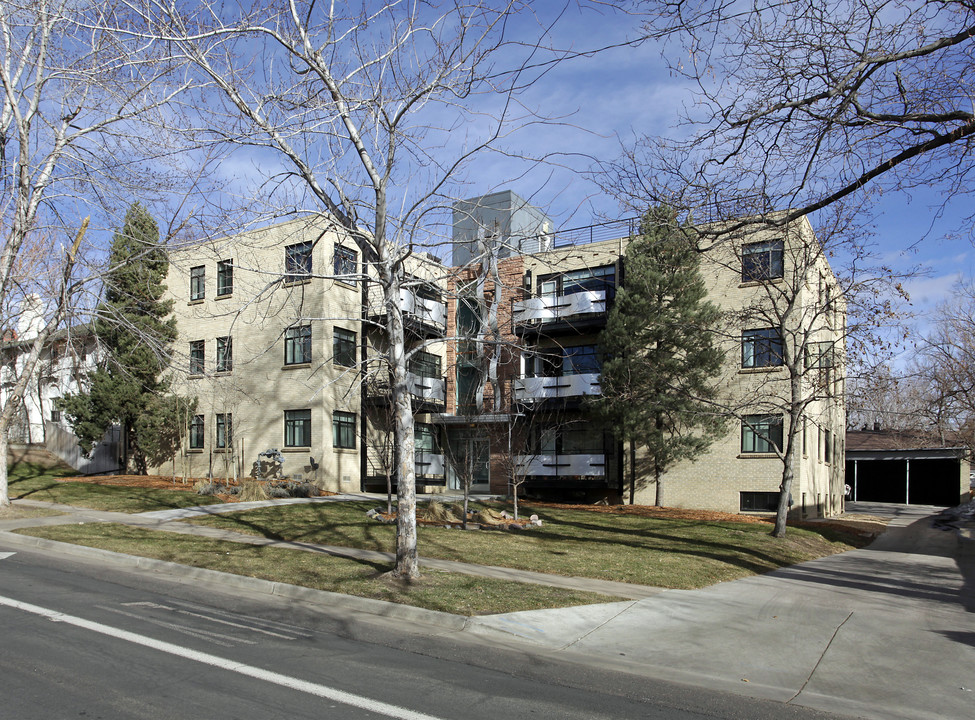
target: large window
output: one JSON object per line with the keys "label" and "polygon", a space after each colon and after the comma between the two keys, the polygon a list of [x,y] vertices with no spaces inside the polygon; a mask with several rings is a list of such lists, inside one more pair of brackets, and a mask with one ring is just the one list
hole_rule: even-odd
{"label": "large window", "polygon": [[356,251],[337,245],[334,248],[333,272],[335,276],[345,282],[351,284],[355,284],[357,271],[357,256]]}
{"label": "large window", "polygon": [[306,364],[311,362],[311,325],[303,325],[289,328],[285,330],[285,365]]}
{"label": "large window", "polygon": [[547,455],[558,454],[570,455],[585,454],[604,454],[604,439],[602,433],[594,431],[590,428],[580,423],[566,426],[538,426],[533,433],[533,447],[536,452]]}
{"label": "large window", "polygon": [[611,265],[602,267],[581,269],[567,272],[552,276],[539,277],[538,288],[539,295],[543,297],[549,297],[569,295],[589,291],[605,291],[607,299],[615,296],[616,276],[616,267]]}
{"label": "large window", "polygon": [[231,372],[233,368],[232,338],[228,336],[216,338],[216,372]]}
{"label": "large window", "polygon": [[601,363],[597,346],[593,345],[584,345],[551,349],[550,351],[543,350],[533,357],[529,358],[527,368],[528,376],[547,377],[555,377],[585,374],[599,374],[601,370]]}
{"label": "large window", "polygon": [[190,269],[190,299],[191,301],[204,299],[205,295],[205,266],[197,266]]}
{"label": "large window", "polygon": [[205,340],[198,340],[189,342],[189,373],[192,375],[202,375],[205,371]]}
{"label": "large window", "polygon": [[807,368],[817,368],[822,369],[834,367],[834,348],[832,342],[817,342],[807,344],[805,358]]}
{"label": "large window", "polygon": [[190,449],[200,449],[204,448],[205,437],[204,430],[204,415],[194,415],[190,422],[189,431],[189,445]]}
{"label": "large window", "polygon": [[781,366],[783,362],[783,342],[781,332],[778,328],[763,328],[765,329],[745,330],[742,335],[742,368],[757,368]]}
{"label": "large window", "polygon": [[303,242],[285,247],[285,266],[286,280],[290,282],[302,280],[312,274],[312,242]]}
{"label": "large window", "polygon": [[333,363],[340,366],[349,367],[354,367],[356,364],[356,333],[337,327],[333,329]]}
{"label": "large window", "polygon": [[311,447],[311,409],[305,409],[303,410],[293,410],[285,411],[285,436],[284,443],[286,447]]}
{"label": "large window", "polygon": [[408,371],[420,377],[429,378],[438,378],[442,377],[441,368],[441,358],[434,354],[421,351],[414,354],[410,359],[408,363]]}
{"label": "large window", "polygon": [[777,510],[779,499],[779,493],[775,492],[750,492],[742,491],[740,494],[740,511],[745,512],[772,512]]}
{"label": "large window", "polygon": [[233,294],[233,265],[231,260],[218,261],[217,268],[217,296],[223,296]]}
{"label": "large window", "polygon": [[333,447],[337,448],[354,449],[356,446],[356,439],[355,435],[356,427],[356,417],[354,413],[339,411],[335,411],[332,418],[333,436]]}
{"label": "large window", "polygon": [[747,244],[742,247],[742,282],[770,280],[783,277],[784,271],[784,243],[782,239]]}
{"label": "large window", "polygon": [[225,449],[232,446],[233,442],[232,435],[232,413],[216,414],[216,433],[215,442],[217,448]]}
{"label": "large window", "polygon": [[761,415],[746,416],[742,419],[741,440],[741,453],[746,454],[762,454],[775,453],[777,449],[782,447],[783,435],[783,421],[781,416]]}
{"label": "large window", "polygon": [[420,452],[433,453],[437,453],[439,445],[436,428],[432,424],[416,423],[414,427],[415,437],[415,451]]}

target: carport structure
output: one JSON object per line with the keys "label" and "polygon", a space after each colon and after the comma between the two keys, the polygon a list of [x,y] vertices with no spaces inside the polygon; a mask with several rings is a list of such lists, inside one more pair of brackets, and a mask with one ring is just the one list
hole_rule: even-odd
{"label": "carport structure", "polygon": [[970,462],[967,448],[935,446],[938,440],[922,434],[884,431],[855,431],[847,433],[846,458],[846,483],[851,486],[850,500],[925,505],[953,506],[969,500],[969,484]]}

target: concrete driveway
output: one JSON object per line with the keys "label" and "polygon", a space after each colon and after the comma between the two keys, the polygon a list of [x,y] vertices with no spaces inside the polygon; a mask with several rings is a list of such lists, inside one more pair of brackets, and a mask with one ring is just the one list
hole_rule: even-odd
{"label": "concrete driveway", "polygon": [[639,673],[803,705],[829,711],[875,718],[975,718],[975,543],[953,528],[942,530],[933,526],[933,509],[913,506],[864,507],[859,503],[854,511],[893,515],[888,531],[868,548],[812,561],[771,573],[692,591],[668,591],[644,600],[562,610],[519,613],[474,619],[468,631],[491,634],[503,632],[560,654],[578,654]]}

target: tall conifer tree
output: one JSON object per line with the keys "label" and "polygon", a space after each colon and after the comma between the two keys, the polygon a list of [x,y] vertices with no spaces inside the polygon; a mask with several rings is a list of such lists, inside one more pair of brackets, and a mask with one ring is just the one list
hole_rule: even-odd
{"label": "tall conifer tree", "polygon": [[648,210],[641,222],[641,235],[629,245],[624,262],[625,282],[618,292],[599,342],[605,358],[602,368],[601,397],[591,404],[597,415],[630,447],[630,503],[634,502],[637,481],[636,458],[638,448],[644,450],[645,462],[640,474],[651,475],[656,485],[656,505],[663,504],[662,478],[667,469],[679,460],[693,458],[703,452],[723,430],[723,421],[705,399],[714,397],[713,382],[722,365],[725,354],[717,347],[713,332],[721,316],[718,307],[706,299],[707,291],[700,270],[700,259],[693,243],[693,228],[679,224],[673,209],[664,207]]}
{"label": "tall conifer tree", "polygon": [[[148,460],[157,461],[165,453],[158,437],[150,436],[149,429],[159,424],[150,422],[152,415],[176,416],[177,399],[168,396],[169,385],[162,377],[176,333],[175,319],[171,318],[172,301],[162,301],[167,270],[167,255],[160,244],[157,223],[140,203],[134,203],[127,212],[122,230],[114,235],[109,258],[109,268],[105,280],[104,298],[97,308],[94,330],[105,356],[89,378],[89,393],[63,397],[61,404],[83,448],[89,451],[113,424],[119,424],[124,430],[124,467],[131,458],[138,473],[147,473]],[[171,446],[174,440],[170,437],[162,444]]]}

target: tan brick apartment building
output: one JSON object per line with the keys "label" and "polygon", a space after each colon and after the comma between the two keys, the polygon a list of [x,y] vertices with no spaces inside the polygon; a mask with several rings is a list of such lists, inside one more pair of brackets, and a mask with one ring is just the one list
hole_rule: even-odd
{"label": "tan brick apartment building", "polygon": [[[555,234],[542,213],[508,191],[461,203],[455,208],[455,263],[451,266],[416,256],[400,300],[407,319],[411,385],[417,433],[417,489],[433,491],[471,485],[471,490],[507,494],[513,477],[528,494],[616,501],[628,495],[628,455],[609,430],[595,427],[586,416],[584,398],[600,393],[598,339],[617,287],[625,282],[625,256],[634,224],[616,223]],[[308,218],[174,252],[168,284],[176,309],[187,373],[181,390],[199,399],[181,457],[173,462],[193,475],[246,473],[261,450],[276,448],[285,453],[285,470],[339,491],[384,488],[395,449],[387,431],[388,399],[379,306],[356,248],[320,218]],[[746,234],[703,252],[703,266],[712,298],[726,314],[721,340],[727,352],[720,401],[735,414],[727,433],[696,461],[683,463],[665,474],[664,505],[738,512],[767,510],[781,479],[782,462],[767,445],[789,435],[782,397],[790,389],[783,348],[801,346],[806,352],[801,381],[807,388],[793,494],[796,512],[814,517],[840,509],[843,493],[843,342],[845,311],[835,280],[805,219],[781,231]],[[653,503],[655,488],[638,476],[636,502]]]}

